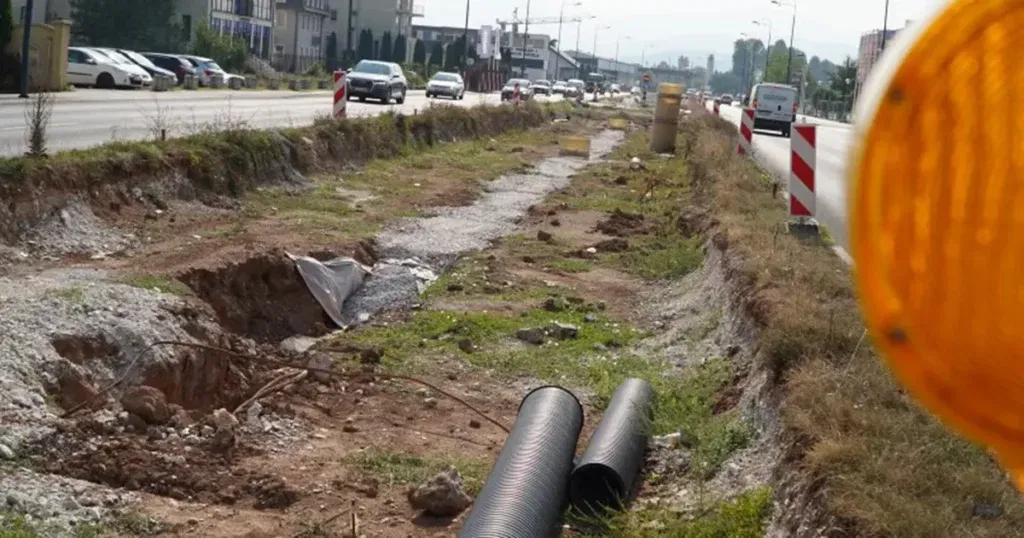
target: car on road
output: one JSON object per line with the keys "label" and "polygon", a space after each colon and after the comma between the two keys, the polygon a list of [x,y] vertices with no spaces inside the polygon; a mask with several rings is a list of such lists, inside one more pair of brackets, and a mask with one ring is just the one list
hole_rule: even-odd
{"label": "car on road", "polygon": [[462,78],[458,73],[444,72],[438,72],[428,81],[425,94],[427,98],[445,96],[460,100],[464,98],[465,92],[465,86]]}
{"label": "car on road", "polygon": [[69,83],[76,86],[93,86],[98,88],[139,87],[143,86],[143,78],[136,69],[120,64],[101,52],[86,48],[78,47],[68,47],[67,59],[68,59],[67,75]]}
{"label": "car on road", "polygon": [[719,99],[721,104],[726,105],[730,105],[733,103],[734,99],[732,95],[730,94],[723,94]]}
{"label": "car on road", "polygon": [[514,78],[508,81],[502,89],[501,94],[501,101],[508,101],[513,99],[515,88],[518,84],[521,99],[526,100],[530,99],[533,95],[530,82],[528,79]]}
{"label": "car on road", "polygon": [[160,76],[170,79],[177,79],[176,74],[169,70],[158,66],[146,57],[136,52],[123,49],[114,49],[118,53],[147,72],[153,78]]}
{"label": "car on road", "polygon": [[566,95],[568,87],[567,83],[564,81],[556,81],[552,86],[552,95]]}
{"label": "car on road", "polygon": [[535,80],[530,86],[530,87],[534,94],[542,94],[548,96],[552,94],[551,82],[547,80]]}
{"label": "car on road", "polygon": [[348,74],[347,78],[348,94],[348,100],[357,99],[363,103],[368,98],[380,100],[384,104],[389,104],[393,101],[399,104],[404,104],[407,92],[407,80],[401,67],[397,63],[368,60],[361,60]]}
{"label": "car on road", "polygon": [[569,97],[575,97],[583,92],[585,88],[585,82],[580,79],[571,79],[567,81],[567,90],[566,95]]}
{"label": "car on road", "polygon": [[175,74],[178,84],[182,84],[186,75],[196,76],[196,69],[194,65],[187,60],[177,55],[173,54],[155,53],[146,52],[140,54],[157,66],[172,72]]}
{"label": "car on road", "polygon": [[767,129],[781,132],[783,136],[790,137],[791,125],[795,122],[798,103],[798,92],[796,88],[788,85],[771,83],[763,83],[755,85],[751,93],[751,106],[754,110],[754,129]]}
{"label": "car on road", "polygon": [[137,74],[141,79],[141,86],[146,87],[152,85],[152,77],[148,72],[114,49],[109,48],[89,47],[89,49],[97,52],[109,58],[116,64],[120,65],[129,70]]}
{"label": "car on road", "polygon": [[213,76],[218,74],[222,76],[225,82],[231,77],[227,72],[212,59],[198,56],[186,55],[180,55],[180,57],[189,62],[194,67],[198,81],[199,86],[210,86]]}
{"label": "car on road", "polygon": [[612,94],[616,94],[621,92],[621,88],[619,84],[611,84],[610,87],[610,91]]}

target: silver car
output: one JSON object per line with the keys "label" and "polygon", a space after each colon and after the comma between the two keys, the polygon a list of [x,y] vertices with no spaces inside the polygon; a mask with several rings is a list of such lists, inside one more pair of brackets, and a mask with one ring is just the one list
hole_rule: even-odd
{"label": "silver car", "polygon": [[464,82],[461,76],[457,73],[443,72],[437,72],[426,85],[426,98],[444,96],[460,100],[464,98],[465,90]]}

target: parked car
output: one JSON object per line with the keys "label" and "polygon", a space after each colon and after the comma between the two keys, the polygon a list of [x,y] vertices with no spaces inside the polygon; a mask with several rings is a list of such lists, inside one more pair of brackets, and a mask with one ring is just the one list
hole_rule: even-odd
{"label": "parked car", "polygon": [[724,105],[730,105],[732,104],[734,99],[732,95],[730,94],[723,94],[719,99],[720,103]]}
{"label": "parked car", "polygon": [[428,82],[426,88],[426,98],[445,96],[460,100],[464,98],[465,90],[464,82],[461,76],[457,73],[443,72],[437,72]]}
{"label": "parked car", "polygon": [[96,50],[79,47],[68,47],[68,63],[67,74],[69,83],[78,86],[94,86],[100,88],[139,87],[143,86],[143,77],[136,68],[117,63],[108,56]]}
{"label": "parked car", "polygon": [[556,81],[552,86],[552,94],[557,95],[565,95],[567,91],[568,87],[566,81]]}
{"label": "parked car", "polygon": [[172,72],[175,74],[178,84],[182,84],[186,75],[197,75],[196,70],[193,64],[177,55],[172,54],[154,53],[146,52],[140,54],[157,66]]}
{"label": "parked car", "polygon": [[214,75],[219,74],[224,77],[225,83],[231,76],[213,60],[209,58],[187,55],[180,55],[181,58],[191,63],[194,68],[200,86],[209,86]]}
{"label": "parked car", "polygon": [[552,94],[551,82],[547,80],[538,80],[531,83],[530,87],[534,94],[542,94],[548,96]]}
{"label": "parked car", "polygon": [[581,93],[582,93],[585,87],[585,81],[578,79],[571,79],[567,81],[567,90],[566,95],[569,97],[575,97]]}
{"label": "parked car", "polygon": [[169,70],[158,66],[144,56],[136,52],[123,49],[116,49],[117,52],[147,72],[151,77],[155,78],[159,76],[165,77],[171,79],[176,79],[176,74]]}
{"label": "parked car", "polygon": [[378,99],[384,104],[390,104],[393,100],[399,104],[404,104],[407,91],[407,80],[401,67],[397,63],[366,60],[361,60],[348,74],[347,80],[348,92],[348,99],[358,98],[361,102],[369,98]]}
{"label": "parked car", "polygon": [[114,63],[122,66],[126,69],[138,74],[141,78],[141,86],[146,87],[152,85],[152,76],[145,70],[114,49],[109,48],[87,47],[91,50],[94,50],[111,59]]}
{"label": "parked car", "polygon": [[532,98],[533,94],[531,87],[531,83],[528,79],[514,78],[508,81],[502,89],[501,94],[501,101],[507,101],[512,100],[517,84],[520,92],[520,99],[525,100]]}

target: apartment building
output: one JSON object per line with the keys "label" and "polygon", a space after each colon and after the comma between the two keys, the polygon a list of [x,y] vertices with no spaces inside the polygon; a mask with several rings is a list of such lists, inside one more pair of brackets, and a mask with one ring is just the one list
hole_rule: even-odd
{"label": "apartment building", "polygon": [[176,9],[187,40],[191,40],[200,21],[205,21],[216,31],[243,39],[248,43],[251,53],[262,58],[269,58],[274,50],[274,25],[276,4],[275,0],[177,0]]}
{"label": "apartment building", "polygon": [[334,33],[338,38],[340,54],[350,46],[353,51],[357,48],[360,33],[365,29],[369,29],[377,42],[385,32],[390,32],[392,38],[403,35],[407,38],[407,58],[411,57],[413,41],[413,20],[424,15],[424,7],[413,0],[331,0],[329,16],[325,23],[324,36]]}
{"label": "apartment building", "polygon": [[[882,54],[883,50],[883,30],[874,30],[862,34],[858,48],[857,67],[857,88],[862,87],[868,78],[874,66]],[[907,20],[903,28],[887,30],[884,34],[886,44],[894,39],[898,33],[912,24],[912,21]]]}
{"label": "apartment building", "polygon": [[[71,19],[71,0],[37,0],[33,3],[32,24],[44,23],[56,19]],[[21,24],[25,16],[26,0],[13,0],[12,5],[12,15],[17,18],[16,24]]]}
{"label": "apartment building", "polygon": [[324,35],[326,22],[332,13],[327,0],[276,0],[276,20],[274,30],[275,53],[292,59],[299,58],[310,64],[321,61],[324,57],[328,34]]}

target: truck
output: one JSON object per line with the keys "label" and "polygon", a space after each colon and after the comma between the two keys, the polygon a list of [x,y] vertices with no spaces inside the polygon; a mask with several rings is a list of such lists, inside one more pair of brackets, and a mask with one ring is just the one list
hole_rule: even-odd
{"label": "truck", "polygon": [[592,93],[596,92],[601,93],[605,93],[606,78],[602,73],[592,72],[587,75],[586,80],[586,87],[585,91],[588,93]]}
{"label": "truck", "polygon": [[764,129],[778,131],[786,137],[790,136],[792,123],[796,122],[796,113],[798,106],[798,91],[794,86],[774,83],[762,83],[754,86],[751,92],[751,106],[754,110],[754,129]]}

